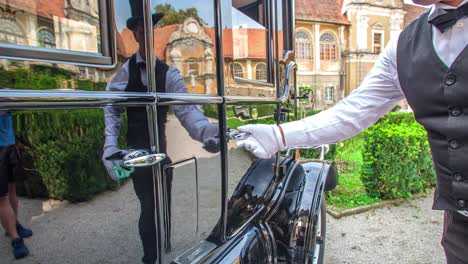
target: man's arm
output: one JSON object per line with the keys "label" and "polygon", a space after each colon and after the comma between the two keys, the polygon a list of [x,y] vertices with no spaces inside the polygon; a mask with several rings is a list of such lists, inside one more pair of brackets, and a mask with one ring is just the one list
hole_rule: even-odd
{"label": "man's arm", "polygon": [[382,116],[393,108],[404,97],[398,80],[396,62],[397,39],[393,39],[379,57],[373,68],[358,88],[332,108],[310,117],[298,121],[282,124],[281,127],[261,125],[249,125],[239,128],[240,131],[249,132],[252,136],[238,142],[239,145],[245,147],[259,157],[265,158],[274,155],[277,151],[290,148],[312,147],[325,144],[333,144],[337,142],[354,136],[373,124]]}
{"label": "man's arm", "polygon": [[356,135],[376,122],[382,116],[393,108],[404,96],[399,84],[396,65],[396,53],[397,39],[391,41],[383,53],[381,53],[375,65],[363,81],[359,88],[355,90],[346,98],[330,109],[313,116],[305,118],[301,120],[281,125],[285,137],[286,145],[290,148],[305,146],[316,146],[326,144],[332,144]]}
{"label": "man's arm", "polygon": [[[183,126],[188,132],[191,137],[199,142],[203,142],[207,137],[210,132],[207,130],[212,126],[206,116],[194,105],[174,105],[172,106],[176,116]],[[166,92],[171,93],[187,93],[183,77],[180,74],[179,70],[173,67],[170,67],[166,75]],[[218,135],[218,129],[216,129],[215,134]]]}
{"label": "man's arm", "polygon": [[[113,147],[118,149],[118,139],[120,134],[121,122],[121,115],[123,112],[123,108],[114,106],[107,106],[104,108],[105,124],[105,139],[104,150]],[[128,64],[125,64],[115,75],[112,80],[108,83],[106,87],[106,91],[125,91],[126,87],[128,83]]]}

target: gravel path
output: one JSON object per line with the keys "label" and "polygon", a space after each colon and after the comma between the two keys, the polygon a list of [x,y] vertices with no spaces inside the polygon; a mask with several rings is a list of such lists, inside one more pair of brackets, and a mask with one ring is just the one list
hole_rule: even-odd
{"label": "gravel path", "polygon": [[[31,251],[31,256],[21,261],[14,261],[11,255],[8,237],[0,237],[0,263],[42,263],[139,263],[142,250],[137,231],[136,224],[138,217],[139,207],[130,182],[117,192],[109,192],[88,203],[66,205],[47,213],[42,213],[42,201],[22,199],[21,219],[34,229],[35,235],[26,241]],[[442,225],[442,213],[431,209],[431,196],[404,203],[400,206],[385,208],[337,220],[328,215],[327,222],[327,238],[325,264],[363,263],[434,264],[444,263],[444,254],[439,242]]]}
{"label": "gravel path", "polygon": [[432,194],[424,198],[406,202],[399,206],[394,206],[360,214],[336,220],[327,214],[327,222],[326,255],[325,259],[327,264],[363,263],[370,264],[376,263],[381,264],[430,264],[445,263],[443,250],[440,245],[443,217],[443,212],[431,210],[432,202]]}

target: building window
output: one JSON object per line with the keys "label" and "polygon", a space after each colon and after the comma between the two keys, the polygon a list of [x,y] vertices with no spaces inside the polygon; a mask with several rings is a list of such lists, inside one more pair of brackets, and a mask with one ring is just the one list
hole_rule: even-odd
{"label": "building window", "polygon": [[[0,6],[0,43],[8,43],[9,45],[0,45],[1,52],[7,56],[47,61],[74,62],[89,64],[109,65],[113,63],[112,52],[114,44],[107,30],[110,20],[108,14],[108,1],[100,0],[56,1],[31,0],[27,1],[1,1]],[[78,3],[85,3],[86,8],[79,7]],[[44,5],[50,8],[46,10],[40,9]],[[41,47],[41,49],[29,49],[32,47]],[[15,45],[22,46],[16,49]],[[12,2],[12,7],[7,3]]]}
{"label": "building window", "polygon": [[37,34],[39,45],[39,46],[49,48],[55,48],[56,44],[55,43],[55,37],[53,33],[49,30],[44,28],[42,29],[40,29]]}
{"label": "building window", "polygon": [[334,91],[335,87],[333,86],[328,86],[326,87],[325,88],[325,103],[328,104],[333,104],[334,102]]}
{"label": "building window", "polygon": [[256,80],[263,81],[267,81],[266,64],[262,63],[260,63],[256,65]]}
{"label": "building window", "polygon": [[298,31],[296,34],[296,49],[297,59],[307,60],[312,59],[312,42],[310,37],[309,34],[303,31]]}
{"label": "building window", "polygon": [[321,60],[328,61],[332,61],[337,60],[337,46],[335,37],[332,34],[328,33],[324,33],[320,38],[320,56]]}
{"label": "building window", "polygon": [[382,33],[380,32],[374,32],[373,35],[373,53],[378,54],[380,54],[382,50]]}
{"label": "building window", "polygon": [[242,65],[238,63],[234,63],[233,65],[232,63],[232,69],[234,76],[240,78],[244,78],[243,69]]}
{"label": "building window", "polygon": [[5,19],[1,19],[0,22],[2,25],[0,28],[0,42],[9,43],[20,45],[25,45],[26,43],[26,39],[23,32],[16,22],[9,20]]}

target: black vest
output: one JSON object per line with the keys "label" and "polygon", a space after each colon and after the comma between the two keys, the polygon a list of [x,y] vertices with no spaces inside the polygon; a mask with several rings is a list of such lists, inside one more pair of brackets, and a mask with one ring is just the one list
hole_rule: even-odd
{"label": "black vest", "polygon": [[434,199],[434,209],[449,210],[467,210],[468,206],[468,50],[467,46],[449,68],[438,56],[433,46],[432,33],[432,28],[428,21],[428,13],[425,13],[406,28],[399,37],[397,52],[397,68],[400,83],[407,100],[414,112],[417,121],[424,126],[428,133],[428,138],[431,149],[437,177],[437,187]]}
{"label": "black vest", "polygon": [[[133,148],[143,148],[148,149],[149,145],[149,137],[148,116],[146,107],[142,106],[137,107],[127,107],[127,119],[128,129],[126,137],[128,147]],[[139,65],[136,62],[136,55],[133,55],[129,61],[129,78],[126,91],[131,92],[148,92],[147,87],[141,82],[141,74]],[[166,153],[166,144],[165,127],[167,120],[168,106],[164,106],[162,107],[158,107],[157,116],[158,121],[159,149],[159,153]],[[159,60],[156,60],[156,69],[155,73],[157,92],[165,93],[166,88],[166,76],[169,66]]]}

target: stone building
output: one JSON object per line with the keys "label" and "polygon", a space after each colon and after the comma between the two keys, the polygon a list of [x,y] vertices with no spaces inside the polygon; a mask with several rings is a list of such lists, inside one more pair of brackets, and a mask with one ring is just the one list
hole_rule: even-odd
{"label": "stone building", "polygon": [[421,7],[404,4],[402,0],[330,0],[326,1],[314,0],[296,0],[296,58],[299,68],[297,82],[299,87],[303,86],[311,88],[314,92],[308,103],[310,108],[319,109],[326,109],[332,106],[359,86],[364,78],[373,66],[378,57],[390,39],[397,37],[404,27],[427,9]]}

